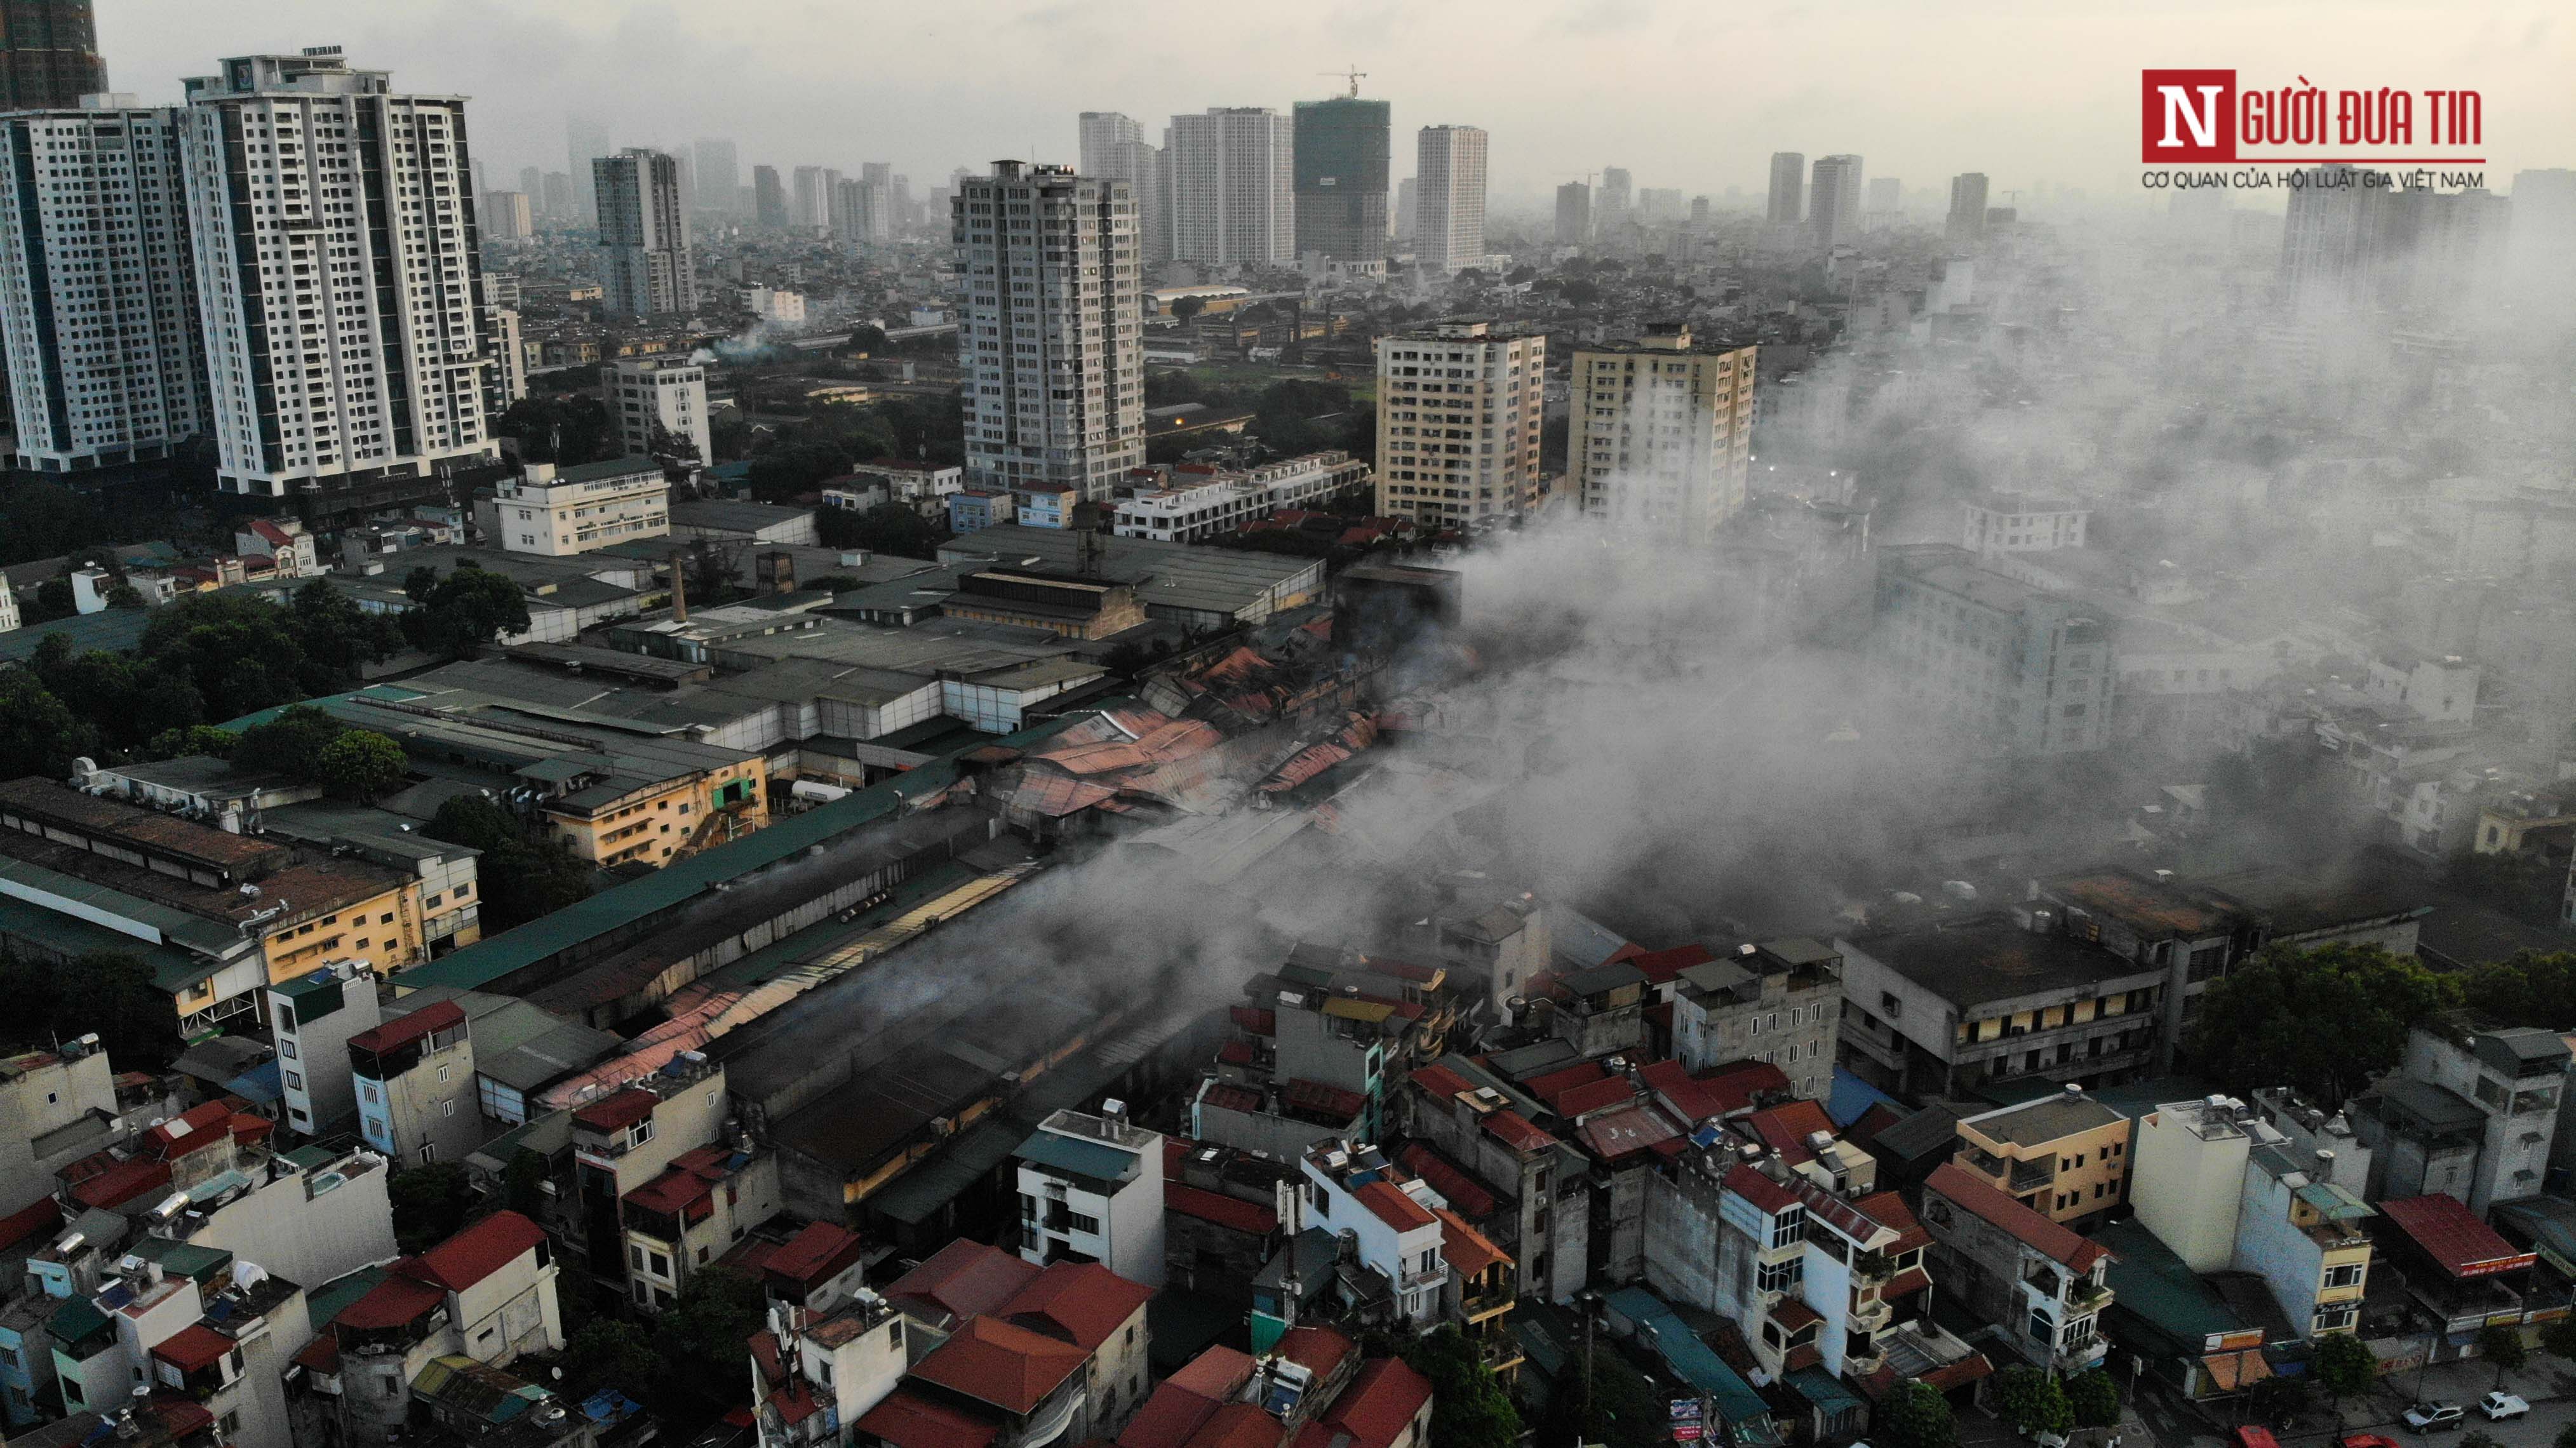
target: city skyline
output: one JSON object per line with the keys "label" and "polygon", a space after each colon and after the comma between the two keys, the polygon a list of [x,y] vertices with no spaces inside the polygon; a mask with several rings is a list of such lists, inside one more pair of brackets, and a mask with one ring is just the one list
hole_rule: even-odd
{"label": "city skyline", "polygon": [[[397,55],[422,87],[473,97],[480,140],[498,175],[531,163],[559,170],[567,115],[596,115],[615,144],[684,148],[700,135],[735,139],[745,163],[855,165],[864,153],[918,178],[1006,158],[1072,163],[1078,113],[1108,109],[1147,119],[1241,104],[1288,108],[1341,90],[1320,71],[1357,63],[1364,97],[1391,101],[1396,132],[1442,123],[1478,125],[1493,136],[1496,208],[1544,210],[1558,185],[1611,162],[1686,193],[1761,195],[1772,151],[1851,152],[1925,190],[1971,168],[2026,196],[2041,182],[2084,188],[2096,201],[2162,205],[2135,188],[2136,72],[2148,64],[2211,64],[2340,84],[2471,85],[2489,96],[2487,174],[2498,188],[2518,170],[2558,164],[2554,142],[2576,131],[2576,94],[2557,81],[2576,63],[2576,30],[2539,5],[2503,9],[2465,25],[2423,7],[2385,6],[2368,26],[2317,3],[2191,16],[2191,42],[2140,51],[2137,15],[2031,13],[1999,5],[1918,18],[1892,10],[1751,17],[1726,48],[1743,73],[1713,91],[1684,74],[1715,23],[1656,0],[1509,6],[1495,24],[1462,37],[1437,8],[1390,15],[1334,11],[1235,18],[1174,8],[1149,26],[989,3],[885,12],[866,27],[868,54],[925,53],[1003,35],[1045,36],[1047,47],[986,46],[989,64],[916,67],[850,87],[857,31],[808,24],[789,7],[735,6],[707,17],[594,3],[521,13],[474,0],[389,4],[358,15],[310,0],[268,5],[261,20],[158,0],[108,0],[98,15],[99,43],[114,84],[154,104],[176,101],[177,81],[217,56],[340,43],[352,53]],[[2439,51],[2391,76],[2389,36],[2411,24],[2441,38]],[[1566,76],[1594,75],[1623,94],[1616,110],[1563,99]],[[1262,63],[1214,74],[1190,61],[1222,37]]]}

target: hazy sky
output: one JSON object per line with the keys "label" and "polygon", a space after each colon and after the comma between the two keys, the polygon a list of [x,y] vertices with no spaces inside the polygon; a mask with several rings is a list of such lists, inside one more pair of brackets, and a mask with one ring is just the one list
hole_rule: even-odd
{"label": "hazy sky", "polygon": [[2502,190],[2519,167],[2576,165],[2576,17],[2567,4],[2419,5],[2240,0],[2150,4],[2016,0],[1773,5],[1692,0],[1314,0],[1264,4],[1176,0],[725,0],[681,6],[645,0],[96,0],[101,43],[114,86],[162,101],[222,56],[340,43],[359,67],[391,69],[401,88],[472,95],[475,143],[495,186],[528,163],[563,169],[566,112],[598,116],[616,144],[677,144],[703,134],[735,137],[745,165],[892,161],[922,188],[996,157],[1073,161],[1076,112],[1121,109],[1158,129],[1174,111],[1243,104],[1280,107],[1341,91],[1322,71],[1358,64],[1364,94],[1394,102],[1397,175],[1411,174],[1411,130],[1428,123],[1474,124],[1492,132],[1493,197],[1504,204],[1610,164],[1631,168],[1639,185],[1759,193],[1771,151],[1861,152],[1869,174],[1934,186],[1962,169],[1988,172],[1997,193],[2044,180],[2106,196],[2138,196],[2137,75],[2142,66],[2233,66],[2250,82],[2478,89],[2484,93],[2490,185]]}

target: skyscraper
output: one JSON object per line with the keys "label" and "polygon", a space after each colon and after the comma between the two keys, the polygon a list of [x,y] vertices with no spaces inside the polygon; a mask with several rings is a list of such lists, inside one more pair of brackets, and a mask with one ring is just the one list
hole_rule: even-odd
{"label": "skyscraper", "polygon": [[1378,481],[1376,513],[1447,527],[1518,517],[1536,504],[1544,396],[1545,336],[1496,335],[1487,322],[1465,320],[1378,337]]}
{"label": "skyscraper", "polygon": [[1570,376],[1576,430],[1570,440],[1570,470],[1581,478],[1581,505],[1587,518],[1686,542],[1701,543],[1747,502],[1757,349],[1748,344],[1695,345],[1687,324],[1651,324],[1643,340],[1577,347]]}
{"label": "skyscraper", "polygon": [[828,227],[831,194],[839,178],[838,170],[809,165],[796,167],[793,172],[791,224],[797,228],[821,231]]}
{"label": "skyscraper", "polygon": [[1804,218],[1804,184],[1805,160],[1803,153],[1779,152],[1771,157],[1767,219],[1772,224],[1796,224]]}
{"label": "skyscraper", "polygon": [[1554,240],[1563,245],[1579,245],[1589,240],[1591,232],[1591,189],[1587,182],[1578,181],[1561,184],[1556,191]]}
{"label": "skyscraper", "polygon": [[531,208],[538,215],[544,215],[543,173],[540,168],[533,166],[522,167],[519,173],[519,190],[528,197]]}
{"label": "skyscraper", "polygon": [[697,299],[686,210],[680,203],[677,158],[644,148],[629,148],[614,156],[593,161],[604,309],[609,315],[635,318],[696,311]]}
{"label": "skyscraper", "polygon": [[77,108],[81,96],[108,90],[104,64],[96,49],[93,0],[9,0],[0,7],[0,111]]}
{"label": "skyscraper", "polygon": [[[1143,129],[1132,118],[1117,112],[1082,112],[1079,118],[1080,175],[1128,181],[1135,208],[1142,261],[1150,265],[1170,260],[1172,247],[1168,209],[1164,192],[1164,165],[1161,149],[1145,141]],[[952,177],[952,190],[969,177]]]}
{"label": "skyscraper", "polygon": [[1607,236],[1629,222],[1633,204],[1633,184],[1630,172],[1625,168],[1611,167],[1604,169],[1594,196],[1594,223],[1596,235]]}
{"label": "skyscraper", "polygon": [[[969,378],[966,444],[968,478],[976,487],[1079,489],[1087,500],[1105,499],[1121,475],[1144,462],[1141,271],[1135,252],[1133,195],[1125,182],[1077,176],[1070,168],[1000,161],[989,177],[969,178],[953,202],[960,292],[960,365]],[[1023,214],[1033,224],[1025,230],[1011,224]]]}
{"label": "skyscraper", "polygon": [[1484,236],[1488,134],[1477,127],[1441,125],[1422,128],[1418,136],[1416,265],[1445,275],[1482,264],[1486,252]]}
{"label": "skyscraper", "polygon": [[543,215],[559,222],[572,219],[573,190],[569,176],[562,172],[547,172],[543,177],[541,189]]}
{"label": "skyscraper", "polygon": [[789,223],[786,195],[775,167],[767,165],[754,165],[753,172],[754,211],[757,225],[766,230],[784,230]]}
{"label": "skyscraper", "polygon": [[566,118],[568,173],[571,179],[575,221],[590,220],[596,213],[596,201],[591,161],[613,153],[605,128],[588,117],[573,115]]}
{"label": "skyscraper", "polygon": [[533,235],[533,216],[527,195],[519,191],[496,190],[483,193],[478,217],[483,235],[488,239],[509,240],[527,239]]}
{"label": "skyscraper", "polygon": [[1170,132],[1174,257],[1199,263],[1289,264],[1295,260],[1293,137],[1287,119],[1264,107],[1233,107],[1173,117]]}
{"label": "skyscraper", "polygon": [[1838,242],[1850,240],[1857,234],[1864,182],[1862,160],[1859,155],[1841,154],[1819,157],[1813,164],[1807,220],[1817,247],[1829,249]]}
{"label": "skyscraper", "polygon": [[2279,270],[2295,300],[2337,303],[2363,285],[2381,264],[2390,259],[2392,229],[2387,223],[2395,211],[2383,189],[2363,184],[2363,171],[2341,163],[2308,168],[2299,173],[2303,184],[2290,190]]}
{"label": "skyscraper", "polygon": [[0,341],[4,339],[20,466],[44,472],[67,472],[167,456],[174,446],[210,427],[176,109],[127,107],[27,112],[0,118],[0,141],[18,184],[0,189]]}
{"label": "skyscraper", "polygon": [[[217,439],[220,487],[270,497],[428,473],[495,453],[484,410],[488,347],[481,326],[478,232],[466,182],[470,154],[462,98],[393,93],[387,72],[350,70],[338,47],[313,47],[300,54],[227,58],[217,75],[187,79],[183,134],[191,238]],[[245,194],[277,197],[260,209],[234,204]]]}
{"label": "skyscraper", "polygon": [[1396,189],[1392,220],[1394,236],[1401,242],[1411,243],[1417,235],[1419,212],[1417,201],[1418,179],[1408,175],[1399,182]]}
{"label": "skyscraper", "polygon": [[1953,246],[1971,246],[1980,241],[1984,234],[1989,180],[1984,173],[1963,173],[1953,178],[1945,227],[1945,239]]}
{"label": "skyscraper", "polygon": [[1314,251],[1345,261],[1378,261],[1386,256],[1391,145],[1390,106],[1386,101],[1339,96],[1328,100],[1297,102],[1294,109],[1295,250],[1299,257]]}
{"label": "skyscraper", "polygon": [[694,176],[698,202],[704,209],[730,214],[738,213],[741,187],[737,147],[733,141],[719,138],[701,138],[694,143]]}

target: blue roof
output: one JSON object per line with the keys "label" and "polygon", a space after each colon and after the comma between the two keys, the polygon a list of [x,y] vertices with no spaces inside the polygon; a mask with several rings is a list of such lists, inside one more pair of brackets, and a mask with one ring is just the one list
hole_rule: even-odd
{"label": "blue roof", "polygon": [[1838,1064],[1834,1069],[1827,1111],[1830,1118],[1838,1128],[1848,1128],[1874,1104],[1884,1104],[1902,1115],[1912,1114],[1912,1108],[1872,1086]]}
{"label": "blue roof", "polygon": [[1022,1142],[1014,1154],[1021,1159],[1099,1181],[1121,1183],[1135,1179],[1139,1172],[1139,1153],[1105,1143],[1084,1141],[1041,1129]]}
{"label": "blue roof", "polygon": [[1644,1288],[1631,1286],[1610,1294],[1606,1301],[1614,1311],[1638,1324],[1641,1342],[1653,1349],[1680,1380],[1710,1399],[1728,1424],[1766,1420],[1770,1411],[1760,1395],[1685,1324],[1669,1305]]}
{"label": "blue roof", "polygon": [[1819,1366],[1808,1366],[1788,1375],[1785,1382],[1809,1402],[1830,1415],[1855,1410],[1866,1406],[1862,1400],[1838,1379]]}

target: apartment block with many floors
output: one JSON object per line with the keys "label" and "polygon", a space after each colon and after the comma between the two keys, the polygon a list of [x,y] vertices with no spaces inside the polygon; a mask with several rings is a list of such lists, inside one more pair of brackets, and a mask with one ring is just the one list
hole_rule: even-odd
{"label": "apartment block with many floors", "polygon": [[1757,347],[1729,342],[1696,343],[1686,323],[1651,324],[1643,338],[1630,342],[1582,346],[1574,354],[1569,398],[1575,422],[1571,437],[1570,471],[1579,477],[1584,515],[1623,528],[1687,543],[1701,542],[1743,509],[1747,500],[1755,401]]}
{"label": "apartment block with many floors", "polygon": [[1497,334],[1485,322],[1461,322],[1383,336],[1375,341],[1379,371],[1377,514],[1413,518],[1427,526],[1456,528],[1500,522],[1527,514],[1537,503],[1546,338]]}

